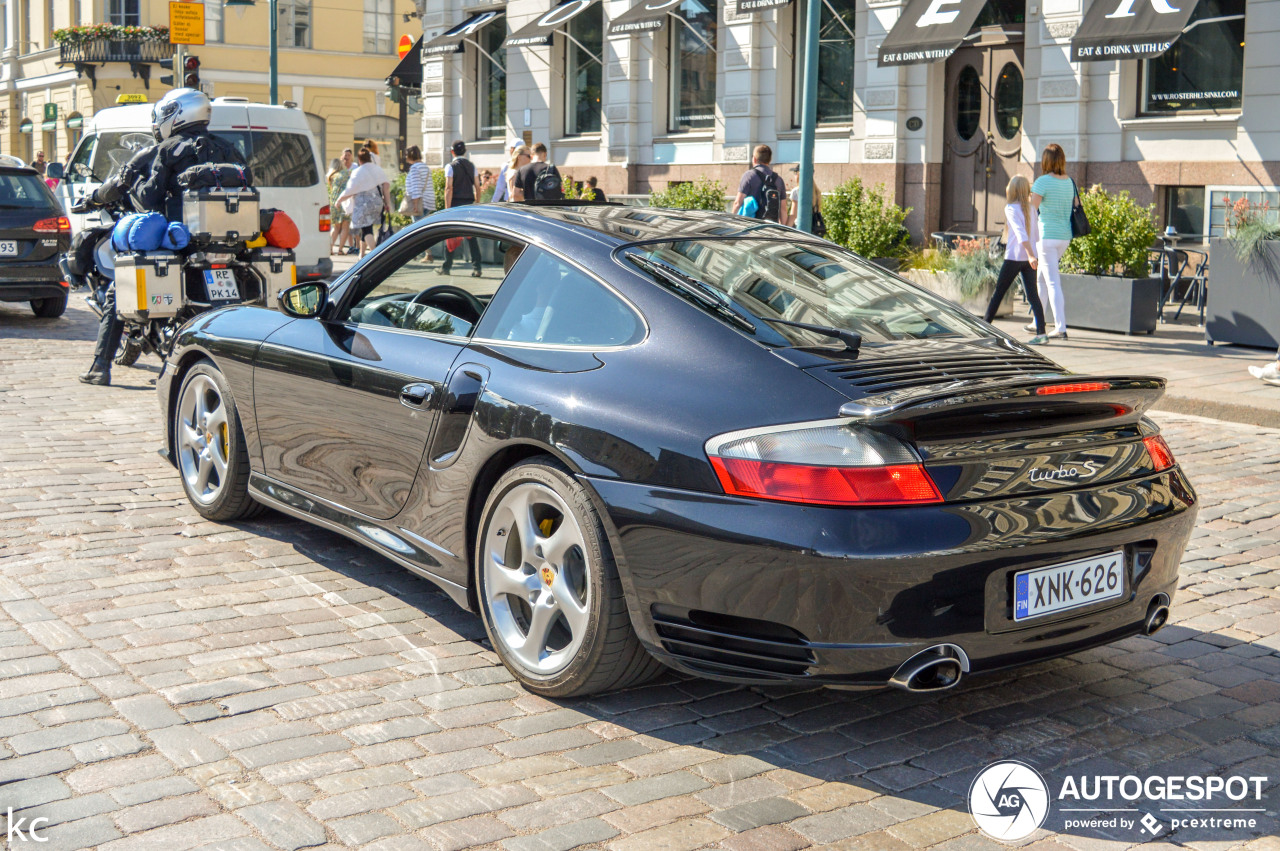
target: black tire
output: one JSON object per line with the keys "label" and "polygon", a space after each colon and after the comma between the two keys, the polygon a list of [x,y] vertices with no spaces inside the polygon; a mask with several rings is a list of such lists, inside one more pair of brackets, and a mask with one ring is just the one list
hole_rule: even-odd
{"label": "black tire", "polygon": [[65,292],[63,295],[31,300],[30,306],[36,316],[42,318],[58,318],[65,312],[68,302],[68,296]]}
{"label": "black tire", "polygon": [[[251,470],[243,431],[235,401],[224,377],[213,363],[206,360],[196,364],[184,376],[170,424],[176,462],[184,490],[191,504],[199,514],[207,519],[221,522],[249,519],[263,512],[265,507],[252,498],[247,489]],[[205,500],[196,495],[184,472],[180,455],[183,451],[180,441],[180,430],[183,426],[183,405],[188,389],[197,380],[212,381],[225,409],[228,445],[226,475],[221,481],[220,488],[213,498]]]}
{"label": "black tire", "polygon": [[122,338],[120,347],[114,360],[114,364],[121,366],[132,366],[139,358],[143,352],[142,345],[131,337],[126,336]]}
{"label": "black tire", "polygon": [[[587,492],[566,467],[550,456],[538,456],[517,464],[498,479],[487,498],[479,526],[474,557],[475,578],[482,617],[490,642],[508,670],[529,690],[542,696],[559,698],[585,696],[645,683],[663,670],[663,665],[642,647],[632,627],[624,593],[604,528]],[[497,630],[485,587],[484,552],[490,526],[502,497],[516,486],[531,482],[552,489],[572,511],[584,538],[590,585],[588,627],[581,646],[566,667],[548,677],[529,670],[508,650]]]}

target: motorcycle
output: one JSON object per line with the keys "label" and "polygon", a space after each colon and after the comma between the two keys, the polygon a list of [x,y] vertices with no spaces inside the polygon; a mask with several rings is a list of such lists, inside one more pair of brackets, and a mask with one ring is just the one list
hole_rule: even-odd
{"label": "motorcycle", "polygon": [[[152,354],[164,362],[171,353],[180,329],[190,320],[206,312],[234,304],[256,304],[273,308],[276,292],[296,282],[296,266],[292,251],[250,246],[233,232],[216,238],[202,232],[187,250],[178,252],[117,253],[111,241],[117,222],[131,212],[122,201],[92,208],[101,212],[101,224],[86,228],[69,252],[59,259],[66,281],[84,280],[90,290],[85,302],[102,319],[110,288],[116,287],[116,310],[125,327],[113,363],[130,367],[144,354]],[[78,248],[83,253],[92,245],[92,264],[71,257]],[[72,210],[86,213],[91,206],[82,199]],[[252,214],[257,225],[256,203]]]}

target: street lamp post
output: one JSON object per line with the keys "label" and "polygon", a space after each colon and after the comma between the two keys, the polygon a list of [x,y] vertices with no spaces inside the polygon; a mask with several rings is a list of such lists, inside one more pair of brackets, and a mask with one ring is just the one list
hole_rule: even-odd
{"label": "street lamp post", "polygon": [[807,0],[806,9],[805,42],[802,95],[801,144],[799,180],[797,199],[798,213],[796,228],[810,232],[812,224],[814,173],[814,155],[816,128],[817,96],[817,81],[821,0]]}
{"label": "street lamp post", "polygon": [[[272,105],[278,105],[278,0],[268,0],[269,30],[269,100]],[[251,8],[256,5],[256,0],[226,0],[225,8],[236,10],[238,15],[242,15],[245,9]]]}

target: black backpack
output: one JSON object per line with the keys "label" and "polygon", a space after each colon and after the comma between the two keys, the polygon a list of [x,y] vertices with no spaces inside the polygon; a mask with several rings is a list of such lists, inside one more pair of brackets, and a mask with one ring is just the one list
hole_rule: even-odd
{"label": "black backpack", "polygon": [[475,178],[474,165],[467,159],[460,157],[456,157],[451,163],[454,170],[453,183],[453,196],[455,201],[475,201],[475,193],[474,184]]}
{"label": "black backpack", "polygon": [[782,180],[774,171],[761,171],[757,166],[755,170],[761,181],[756,196],[757,205],[756,218],[779,222],[781,221],[782,205],[785,195],[785,186]]}
{"label": "black backpack", "polygon": [[563,182],[557,168],[554,164],[548,163],[536,176],[534,183],[533,200],[559,200],[563,198]]}

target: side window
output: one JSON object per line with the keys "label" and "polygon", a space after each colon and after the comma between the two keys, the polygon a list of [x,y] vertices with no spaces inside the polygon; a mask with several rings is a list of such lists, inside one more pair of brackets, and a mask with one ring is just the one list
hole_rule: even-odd
{"label": "side window", "polygon": [[623,301],[584,272],[546,252],[531,247],[523,255],[500,290],[477,335],[482,338],[524,343],[539,343],[548,345],[605,347],[629,344],[642,338],[644,331],[640,318]]}
{"label": "side window", "polygon": [[401,253],[387,265],[364,276],[357,282],[351,305],[343,319],[366,326],[381,326],[426,333],[465,337],[469,336],[506,275],[519,256],[524,246],[484,236],[457,235],[430,239]]}
{"label": "side window", "polygon": [[81,139],[70,160],[66,169],[66,180],[73,184],[90,182],[91,178],[88,174],[81,174],[76,166],[83,166],[87,169],[92,169],[92,160],[98,138],[96,134],[88,134]]}

